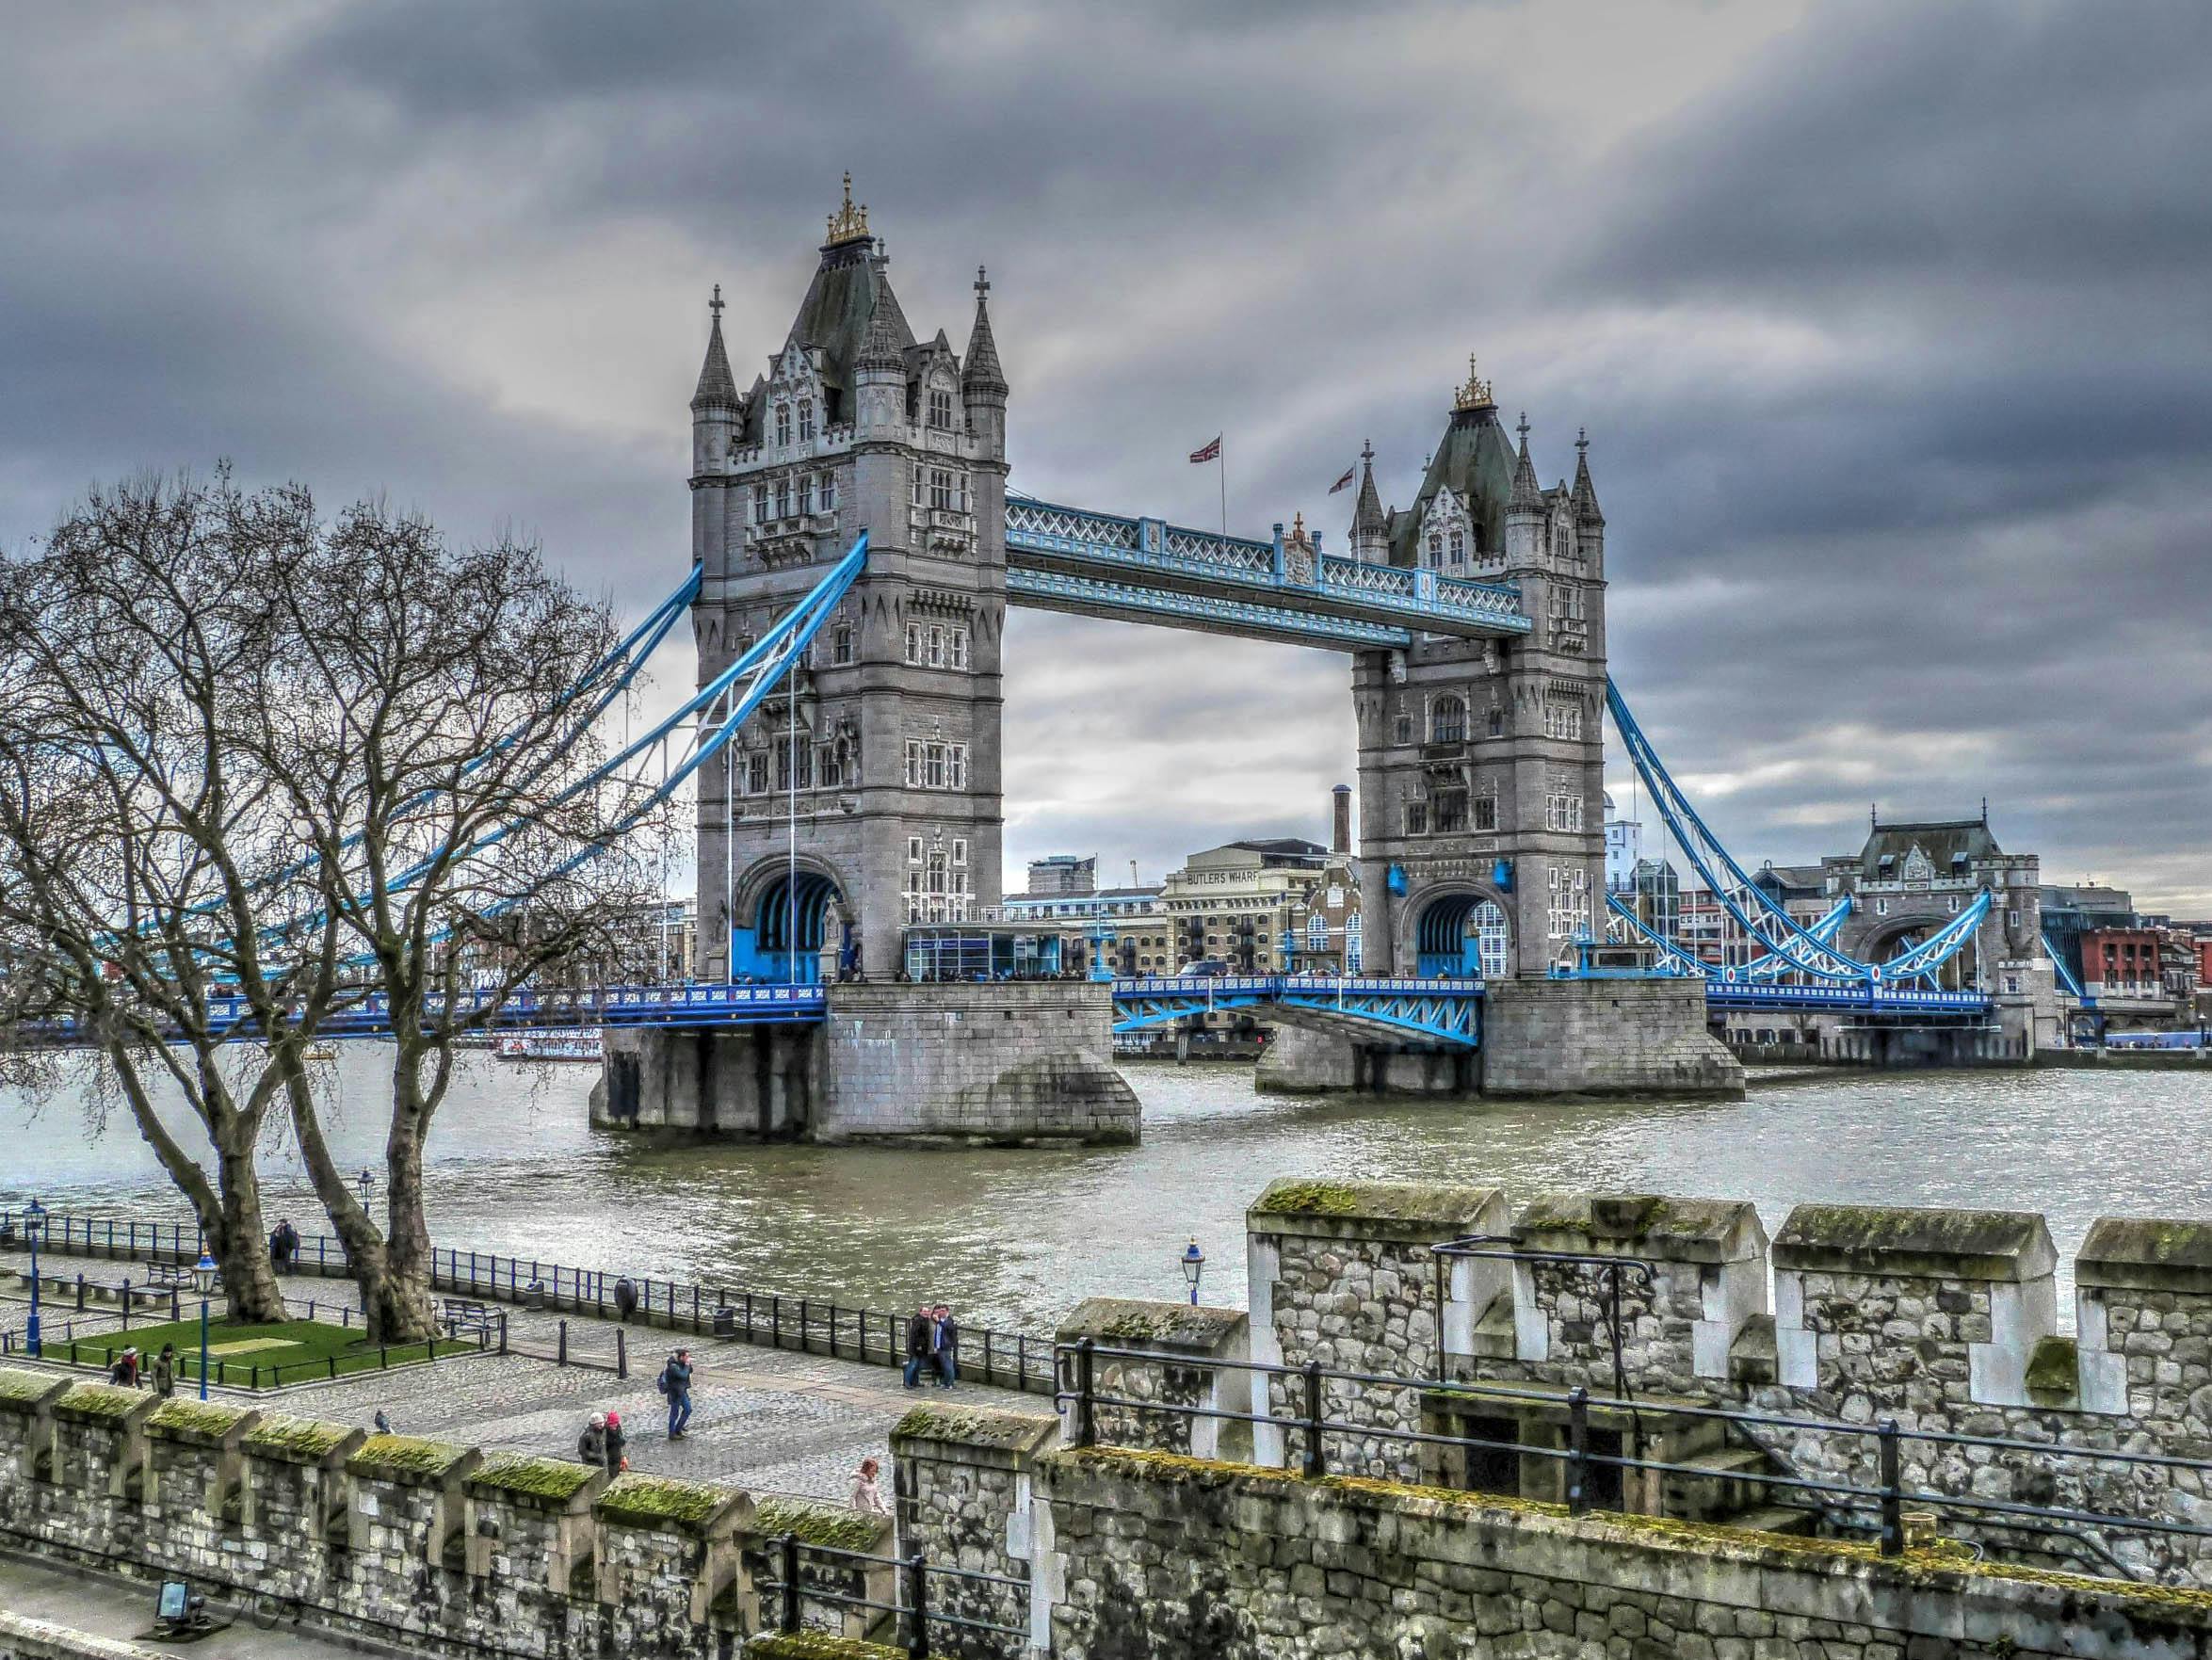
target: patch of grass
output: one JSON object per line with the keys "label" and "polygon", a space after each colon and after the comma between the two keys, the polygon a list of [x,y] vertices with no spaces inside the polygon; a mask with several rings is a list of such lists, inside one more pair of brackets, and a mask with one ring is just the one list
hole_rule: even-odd
{"label": "patch of grass", "polygon": [[767,1542],[788,1532],[805,1543],[855,1552],[870,1551],[884,1530],[885,1520],[826,1502],[774,1497],[762,1500],[756,1507],[754,1532]]}
{"label": "patch of grass", "polygon": [[631,1473],[622,1474],[595,1499],[594,1511],[602,1521],[650,1528],[662,1526],[692,1531],[704,1525],[722,1510],[735,1495],[731,1490],[678,1479]]}
{"label": "patch of grass", "polygon": [[[364,1343],[361,1330],[316,1320],[250,1323],[220,1319],[209,1324],[209,1381],[234,1387],[276,1388],[441,1356],[475,1352],[476,1340],[437,1340],[434,1346],[419,1343],[380,1346]],[[196,1318],[104,1332],[65,1345],[48,1342],[45,1358],[106,1368],[128,1347],[137,1347],[143,1381],[164,1344],[175,1345],[178,1387],[198,1380],[201,1346],[200,1322]]]}

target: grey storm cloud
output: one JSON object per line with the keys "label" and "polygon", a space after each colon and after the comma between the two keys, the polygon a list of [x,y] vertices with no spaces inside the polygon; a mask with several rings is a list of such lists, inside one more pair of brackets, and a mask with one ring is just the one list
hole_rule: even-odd
{"label": "grey storm cloud", "polygon": [[[423,508],[462,539],[517,527],[633,612],[672,585],[687,546],[686,421],[709,282],[724,283],[740,375],[781,344],[843,169],[870,206],[912,321],[964,346],[974,266],[991,266],[1017,487],[1051,498],[1210,524],[1216,479],[1183,453],[1225,432],[1234,525],[1257,534],[1297,511],[1339,540],[1351,500],[1325,489],[1371,437],[1385,499],[1408,500],[1473,348],[1510,411],[1527,407],[1545,479],[1568,473],[1584,425],[1609,524],[1613,668],[1649,730],[1739,853],[1791,862],[1855,845],[1870,799],[1897,814],[1990,808],[2007,846],[2040,850],[2054,879],[2092,870],[2178,913],[2211,915],[2212,670],[2206,661],[2212,411],[2211,11],[2172,5],[1586,0],[1396,5],[699,4],[242,4],[19,10],[0,70],[0,537],[19,545],[94,478],[233,459],[245,478],[302,478],[331,506],[367,492]],[[1009,633],[1008,862],[1066,849],[1156,874],[1192,847],[1239,833],[1322,833],[1328,788],[1353,769],[1348,666],[1330,654],[1023,613]]]}

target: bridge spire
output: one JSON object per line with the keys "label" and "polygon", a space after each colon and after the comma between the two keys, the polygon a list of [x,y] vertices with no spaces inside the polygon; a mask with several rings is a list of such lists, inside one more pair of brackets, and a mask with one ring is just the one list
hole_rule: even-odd
{"label": "bridge spire", "polygon": [[711,316],[710,336],[691,407],[695,411],[709,407],[735,409],[738,399],[721,331],[721,313],[725,304],[717,282],[709,305]]}
{"label": "bridge spire", "polygon": [[976,282],[976,315],[963,363],[961,379],[963,396],[972,398],[978,395],[995,395],[1002,399],[1009,390],[995,347],[987,308],[987,296],[991,286],[984,266],[978,265]]}
{"label": "bridge spire", "polygon": [[1528,434],[1531,428],[1526,414],[1522,411],[1517,427],[1520,442],[1508,511],[1541,509],[1542,493],[1532,463],[1528,443]]}
{"label": "bridge spire", "polygon": [[1363,474],[1351,528],[1351,541],[1356,557],[1365,561],[1370,556],[1385,556],[1388,523],[1380,505],[1372,472],[1373,450],[1371,441],[1364,441],[1362,452]]}
{"label": "bridge spire", "polygon": [[1586,428],[1579,428],[1576,443],[1578,455],[1576,471],[1572,491],[1572,502],[1576,519],[1584,524],[1603,526],[1605,520],[1596,499],[1587,459],[1589,444]]}

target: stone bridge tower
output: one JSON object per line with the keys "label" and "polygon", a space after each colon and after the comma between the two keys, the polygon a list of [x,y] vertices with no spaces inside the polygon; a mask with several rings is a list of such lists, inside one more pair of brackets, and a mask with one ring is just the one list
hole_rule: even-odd
{"label": "stone bridge tower", "polygon": [[700,784],[698,971],[702,977],[832,978],[841,965],[884,979],[897,969],[901,931],[909,921],[961,921],[997,899],[1001,868],[1001,649],[1005,606],[1004,497],[1006,383],[992,334],[982,271],[965,356],[954,352],[944,331],[917,342],[888,281],[888,260],[851,197],[849,176],[795,322],[747,391],[738,391],[722,338],[719,292],[693,404],[693,552],[703,580],[693,612],[701,684],[717,675],[813,587],[864,529],[871,538],[867,568],[785,685],[760,709]]}
{"label": "stone bridge tower", "polygon": [[1360,653],[1353,669],[1363,826],[1361,878],[1369,972],[1479,975],[1493,981],[1542,975],[1583,937],[1603,938],[1603,731],[1606,676],[1604,525],[1581,441],[1574,484],[1540,487],[1523,417],[1517,449],[1501,427],[1491,387],[1472,365],[1411,508],[1382,510],[1367,456],[1350,535],[1356,556],[1462,579],[1515,583],[1535,629],[1521,638],[1481,642],[1423,635],[1406,651]]}

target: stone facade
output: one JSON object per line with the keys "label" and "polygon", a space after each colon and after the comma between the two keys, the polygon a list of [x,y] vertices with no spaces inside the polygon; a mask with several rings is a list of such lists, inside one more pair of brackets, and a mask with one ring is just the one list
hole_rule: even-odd
{"label": "stone facade", "polygon": [[829,988],[828,1018],[821,1026],[728,1033],[608,1029],[605,1071],[592,1097],[592,1122],[609,1128],[667,1128],[745,1138],[838,1141],[896,1139],[1015,1145],[1064,1142],[1126,1144],[1140,1136],[1140,1109],[1134,1092],[1111,1063],[1111,988],[1097,982],[1053,980],[982,983],[841,984]]}
{"label": "stone facade", "polygon": [[[1055,1436],[1056,1423],[1049,1417],[952,1407],[932,1407],[912,1410],[894,1429],[893,1438],[901,1555],[921,1554],[929,1561],[1025,1583],[1017,1587],[979,1580],[935,1580],[931,1603],[959,1617],[1029,1631],[1032,1644],[1041,1650],[1050,1641],[1042,1613],[1058,1590],[1032,1578],[1037,1545],[1032,1532],[1031,1471],[1036,1458]],[[997,1657],[1010,1652],[1003,1640],[953,1628],[950,1637],[933,1632],[931,1642],[947,1641],[946,1652]]]}
{"label": "stone facade", "polygon": [[[1182,1412],[1113,1406],[1094,1407],[1091,1439],[1102,1442],[1238,1460],[1251,1458],[1251,1426],[1227,1415],[1250,1410],[1251,1371],[1239,1363],[1250,1359],[1250,1320],[1242,1313],[1173,1302],[1096,1297],[1078,1305],[1057,1328],[1057,1345],[1092,1344],[1092,1390],[1096,1395],[1192,1410]],[[1081,1435],[1075,1412],[1063,1418],[1063,1431],[1072,1438]],[[1170,1361],[1115,1355],[1117,1349],[1177,1357]],[[1069,1361],[1071,1368],[1082,1364],[1079,1354]]]}
{"label": "stone facade", "polygon": [[[700,975],[719,981],[751,971],[778,978],[795,941],[810,979],[823,952],[885,978],[897,967],[906,923],[970,918],[1001,893],[1000,659],[1005,612],[1005,383],[979,280],[966,354],[956,356],[944,333],[917,342],[888,281],[888,257],[849,201],[820,249],[820,262],[785,339],[764,355],[765,371],[741,392],[731,370],[717,314],[692,410],[693,556],[703,580],[693,612],[701,685],[712,681],[814,586],[864,531],[870,538],[866,570],[815,641],[809,659],[745,726],[720,764],[702,770],[699,804]],[[800,817],[795,880],[786,815]]]}
{"label": "stone facade", "polygon": [[1480,1086],[1484,1093],[1500,1096],[1571,1094],[1617,1095],[1663,1094],[1736,1098],[1744,1094],[1743,1067],[1706,1028],[1703,986],[1694,981],[1655,979],[1500,981],[1490,986],[1484,1000]]}

